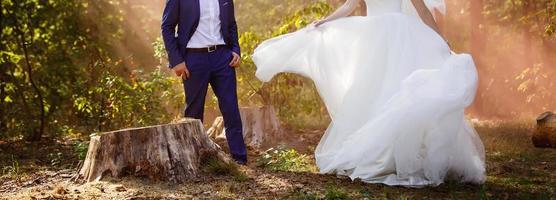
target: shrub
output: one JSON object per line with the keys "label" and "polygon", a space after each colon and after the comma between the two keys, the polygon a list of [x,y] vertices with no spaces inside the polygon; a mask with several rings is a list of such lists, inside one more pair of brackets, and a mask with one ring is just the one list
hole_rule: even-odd
{"label": "shrub", "polygon": [[84,142],[77,142],[74,147],[74,151],[77,156],[78,159],[80,160],[84,160],[86,157],[88,150],[88,143]]}

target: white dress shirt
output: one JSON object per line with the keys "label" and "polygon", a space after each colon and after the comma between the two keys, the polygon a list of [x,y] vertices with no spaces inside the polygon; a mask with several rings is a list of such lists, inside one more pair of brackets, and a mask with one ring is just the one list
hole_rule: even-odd
{"label": "white dress shirt", "polygon": [[221,45],[226,44],[221,33],[220,7],[218,0],[199,0],[200,4],[200,19],[199,24],[195,32],[187,45],[187,48],[203,48],[215,45]]}

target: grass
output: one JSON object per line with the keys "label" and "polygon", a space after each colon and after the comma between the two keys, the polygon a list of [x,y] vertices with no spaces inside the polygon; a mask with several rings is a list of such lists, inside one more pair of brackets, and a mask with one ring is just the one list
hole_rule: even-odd
{"label": "grass", "polygon": [[349,199],[349,195],[348,194],[344,189],[336,187],[329,186],[326,190],[325,199],[328,200],[342,200]]}
{"label": "grass", "polygon": [[224,161],[213,154],[212,154],[205,156],[201,162],[202,167],[202,171],[209,174],[223,176],[221,175],[230,176],[236,181],[239,182],[244,182],[250,179],[249,178],[249,177],[238,168],[237,164],[231,161],[227,162]]}
{"label": "grass", "polygon": [[289,196],[284,199],[289,199],[306,200],[319,200],[321,199],[317,193],[303,191],[301,190],[297,190],[294,192]]}
{"label": "grass", "polygon": [[15,159],[14,155],[11,155],[11,164],[7,166],[2,167],[2,177],[7,176],[5,177],[18,178],[20,175],[20,168],[18,160]]}
{"label": "grass", "polygon": [[[512,122],[496,122],[480,124],[476,128],[485,146],[487,167],[487,180],[485,184],[481,185],[466,184],[455,181],[448,181],[438,187],[428,187],[420,189],[410,189],[362,183],[362,188],[356,188],[352,185],[341,184],[340,188],[345,191],[350,199],[435,199],[439,198],[448,199],[556,199],[556,153],[555,149],[539,149],[532,146],[531,137],[535,124],[528,122]],[[301,193],[297,190],[296,195],[301,198],[314,193],[308,192]],[[335,197],[337,193],[327,190],[329,197]]]}
{"label": "grass", "polygon": [[317,170],[315,163],[311,161],[307,155],[301,154],[297,152],[297,150],[288,147],[284,145],[279,146],[274,148],[269,149],[262,154],[257,160],[257,166],[265,168],[274,171],[299,172],[316,172]]}
{"label": "grass", "polygon": [[295,191],[290,195],[285,198],[286,199],[312,200],[343,200],[352,199],[347,192],[343,189],[339,187],[335,186],[328,186],[324,192],[324,195],[319,192],[313,192],[301,190],[297,190]]}
{"label": "grass", "polygon": [[[126,184],[129,193],[96,193],[88,197],[102,199],[118,199],[114,195],[127,198],[136,195],[133,191],[140,191],[150,197],[164,197],[170,193],[177,197],[190,196],[211,199],[360,199],[503,199],[556,199],[556,149],[535,149],[530,139],[534,127],[532,123],[522,122],[498,122],[494,123],[483,123],[477,126],[477,130],[485,146],[488,176],[485,185],[466,184],[455,181],[449,181],[437,187],[427,187],[418,189],[386,186],[378,184],[369,184],[358,181],[352,181],[345,177],[317,174],[310,147],[316,145],[320,135],[315,133],[315,138],[309,138],[305,135],[306,142],[294,149],[283,146],[255,155],[260,159],[245,168],[211,159],[204,160],[203,171],[208,174],[210,180],[193,182],[175,186],[160,186],[156,184],[133,179],[128,179],[114,183],[98,183],[107,184],[106,188],[110,188],[110,184]],[[0,163],[5,174],[16,174],[31,173],[38,167],[44,166],[50,167],[51,158],[47,156],[49,152],[64,152],[64,155],[74,155],[69,159],[62,159],[67,164],[79,159],[74,143],[64,150],[50,148],[51,142],[44,145],[31,148],[28,144],[5,146],[0,145]],[[68,185],[69,196],[87,198],[83,191],[91,191],[87,185],[79,186]],[[21,158],[33,158],[38,165],[29,165],[30,161]],[[51,186],[60,182],[46,181],[43,186]],[[82,193],[75,195],[73,187],[78,187]],[[12,150],[23,151],[23,153]]]}

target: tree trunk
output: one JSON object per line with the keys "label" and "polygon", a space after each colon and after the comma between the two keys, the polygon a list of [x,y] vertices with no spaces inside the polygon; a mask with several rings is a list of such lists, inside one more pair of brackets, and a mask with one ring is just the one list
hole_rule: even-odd
{"label": "tree trunk", "polygon": [[[210,137],[208,138],[218,139],[222,139],[218,137],[223,133],[224,129],[224,124],[223,117],[217,117],[214,121],[211,127],[208,129],[207,134]],[[225,140],[225,135],[223,135],[224,137]]]}
{"label": "tree trunk", "polygon": [[[25,63],[27,68],[26,71],[28,79],[30,84],[34,90],[37,96],[37,100],[39,105],[40,110],[39,129],[38,131],[33,131],[33,133],[26,138],[29,141],[39,141],[43,136],[45,131],[46,115],[45,101],[42,93],[40,89],[37,85],[34,80],[33,73],[33,68],[31,64],[29,52],[27,46],[26,36],[24,32],[16,25],[15,30],[19,35],[20,42],[20,46],[24,53]],[[31,33],[32,31],[34,29],[31,29]]]}
{"label": "tree trunk", "polygon": [[[243,135],[246,145],[256,148],[260,148],[264,144],[276,138],[281,136],[283,132],[281,131],[279,119],[277,117],[275,110],[272,106],[265,106],[261,107],[248,107],[240,108],[240,110],[243,126]],[[207,132],[208,136],[219,141],[226,139],[223,117],[217,117],[211,128]]]}
{"label": "tree trunk", "polygon": [[542,148],[556,148],[556,115],[552,112],[546,112],[542,114],[537,118],[537,126],[535,131],[532,137],[532,141],[535,147]]}
{"label": "tree trunk", "polygon": [[104,175],[108,174],[114,177],[121,177],[128,174],[146,177],[150,179],[180,183],[199,174],[202,165],[211,159],[217,159],[225,163],[229,164],[230,160],[221,150],[219,146],[212,141],[205,133],[201,121],[192,119],[185,119],[180,122],[172,124],[140,128],[128,129],[105,133],[91,138],[87,156],[79,173],[80,177],[88,182],[102,179]]}
{"label": "tree trunk", "polygon": [[[0,81],[2,81],[2,84],[0,84],[0,137],[3,136],[2,133],[6,133],[7,125],[7,119],[3,116],[6,116],[4,112],[4,108],[7,103],[8,102],[5,102],[6,95],[5,88],[5,84],[3,84],[8,82],[3,78],[7,75],[1,74]],[[0,73],[4,73],[2,72],[0,72]]]}

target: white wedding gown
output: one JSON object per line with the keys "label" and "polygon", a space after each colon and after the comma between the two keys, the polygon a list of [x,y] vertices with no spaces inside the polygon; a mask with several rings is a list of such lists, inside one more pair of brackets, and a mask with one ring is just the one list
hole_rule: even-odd
{"label": "white wedding gown", "polygon": [[439,185],[448,177],[462,182],[483,183],[486,177],[485,168],[484,147],[476,132],[467,122],[464,115],[464,109],[471,104],[475,96],[478,79],[475,66],[469,54],[453,54],[440,36],[414,15],[404,9],[407,3],[400,0],[366,0],[368,17],[348,17],[328,22],[319,27],[310,26],[298,31],[265,41],[254,52],[253,59],[258,68],[256,76],[266,82],[279,72],[291,72],[305,76],[313,80],[333,120],[315,151],[317,163],[321,173],[336,173],[367,182],[409,186]]}

